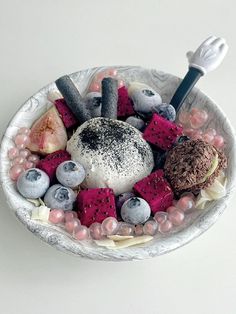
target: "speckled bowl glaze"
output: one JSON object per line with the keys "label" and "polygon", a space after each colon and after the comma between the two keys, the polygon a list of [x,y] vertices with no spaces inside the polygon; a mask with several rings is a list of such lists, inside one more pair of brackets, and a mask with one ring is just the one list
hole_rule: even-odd
{"label": "speckled bowl glaze", "polygon": [[[91,241],[76,241],[68,234],[64,232],[59,228],[46,223],[39,222],[31,219],[31,213],[33,205],[23,198],[19,194],[16,190],[15,185],[11,180],[8,173],[10,165],[7,155],[8,149],[13,146],[13,138],[19,128],[24,126],[30,127],[33,121],[40,117],[51,105],[47,98],[48,93],[56,89],[55,83],[51,83],[42,89],[28,100],[19,110],[11,121],[3,137],[1,147],[1,156],[0,165],[2,186],[8,203],[18,219],[33,233],[41,239],[52,246],[62,251],[78,256],[88,258],[95,260],[116,261],[124,261],[139,260],[154,257],[171,251],[182,246],[197,237],[213,225],[225,209],[235,186],[236,161],[235,156],[235,133],[229,121],[219,106],[202,92],[195,88],[185,102],[183,108],[187,110],[192,106],[196,106],[207,109],[210,117],[208,127],[214,127],[223,135],[226,141],[226,147],[225,151],[228,158],[228,167],[226,171],[227,179],[227,193],[225,197],[217,201],[210,202],[208,207],[203,210],[197,210],[188,216],[184,225],[175,232],[168,235],[156,235],[153,240],[145,244],[117,250],[99,247]],[[139,81],[145,83],[153,88],[160,93],[164,102],[168,103],[180,82],[180,78],[172,75],[154,70],[145,69],[140,67],[116,67],[118,71],[118,76],[122,78],[127,82],[134,81]],[[80,71],[70,75],[79,88],[83,95],[93,75],[100,71],[107,69],[103,67]]]}

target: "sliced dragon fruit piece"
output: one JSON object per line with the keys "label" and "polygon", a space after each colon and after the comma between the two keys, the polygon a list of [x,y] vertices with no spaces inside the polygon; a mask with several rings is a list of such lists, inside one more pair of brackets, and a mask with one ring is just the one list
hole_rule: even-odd
{"label": "sliced dragon fruit piece", "polygon": [[143,134],[143,138],[149,142],[160,148],[164,150],[168,150],[172,148],[173,144],[175,143],[178,136],[182,135],[183,128],[170,121],[169,121],[162,117],[157,114],[154,113],[151,120],[149,124],[146,128]]}
{"label": "sliced dragon fruit piece", "polygon": [[49,177],[51,182],[54,180],[56,174],[56,170],[59,165],[60,164],[65,161],[70,160],[71,158],[70,154],[66,151],[64,150],[58,150],[48,155],[43,159],[41,159],[37,165],[37,167],[47,173]]}
{"label": "sliced dragon fruit piece", "polygon": [[118,118],[126,118],[135,114],[135,112],[133,108],[133,103],[131,99],[130,99],[128,95],[128,91],[126,87],[124,86],[118,89],[118,97],[117,110],[117,114]]}
{"label": "sliced dragon fruit piece", "polygon": [[101,223],[105,219],[108,217],[117,217],[115,203],[115,197],[112,189],[106,188],[99,188],[95,189],[89,189],[83,190],[78,194],[77,199],[78,212],[78,216],[82,224],[88,226],[95,222]]}
{"label": "sliced dragon fruit piece", "polygon": [[78,123],[78,121],[70,109],[67,105],[64,99],[65,98],[60,98],[62,99],[56,99],[54,103],[57,110],[66,128],[70,128],[76,126]]}
{"label": "sliced dragon fruit piece", "polygon": [[165,211],[168,207],[172,205],[173,199],[173,193],[171,188],[169,184],[165,178],[164,179],[164,174],[163,170],[157,170],[134,185],[134,191],[149,203],[150,206],[153,214],[154,214],[158,211]]}

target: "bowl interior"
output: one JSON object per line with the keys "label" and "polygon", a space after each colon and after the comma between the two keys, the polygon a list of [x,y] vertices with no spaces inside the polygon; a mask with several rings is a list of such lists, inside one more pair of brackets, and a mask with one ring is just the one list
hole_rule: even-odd
{"label": "bowl interior", "polygon": [[[225,197],[219,200],[211,202],[204,210],[197,210],[187,216],[186,223],[175,232],[165,236],[156,235],[152,241],[142,245],[116,250],[99,247],[90,241],[79,242],[75,240],[59,228],[46,223],[32,220],[30,218],[33,205],[19,195],[15,188],[15,184],[10,179],[8,173],[10,167],[10,163],[7,156],[7,152],[9,148],[14,146],[12,139],[17,132],[19,128],[23,126],[30,127],[34,121],[42,115],[52,104],[47,100],[47,96],[51,91],[56,90],[55,83],[51,83],[42,89],[28,100],[19,110],[10,122],[2,140],[1,151],[1,181],[8,203],[13,210],[20,221],[31,231],[47,243],[59,249],[76,255],[99,260],[110,260],[119,261],[141,259],[152,257],[166,253],[187,243],[205,231],[214,223],[224,210],[235,185],[235,137],[234,132],[227,118],[219,107],[208,97],[197,88],[193,90],[183,105],[182,110],[188,110],[193,106],[197,106],[201,108],[206,109],[209,114],[209,119],[207,127],[213,127],[225,138],[226,142],[225,152],[228,159],[228,167],[226,171],[227,181],[227,193]],[[180,79],[172,75],[154,70],[150,70],[139,67],[116,67],[118,71],[118,76],[122,78],[127,82],[134,81],[142,82],[152,87],[162,96],[163,102],[169,102],[177,87],[179,85]],[[103,67],[76,72],[70,75],[82,94],[86,93],[86,89],[89,82],[94,74],[107,68]]]}

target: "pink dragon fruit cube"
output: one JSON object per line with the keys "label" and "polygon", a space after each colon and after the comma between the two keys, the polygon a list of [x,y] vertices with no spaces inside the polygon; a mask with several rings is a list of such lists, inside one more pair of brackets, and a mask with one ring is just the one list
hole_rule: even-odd
{"label": "pink dragon fruit cube", "polygon": [[168,207],[172,205],[173,199],[173,193],[171,188],[169,184],[165,178],[164,179],[164,174],[163,170],[157,170],[134,185],[134,191],[149,203],[150,206],[153,214],[154,214],[158,211],[165,211]]}
{"label": "pink dragon fruit cube", "polygon": [[63,150],[59,150],[47,155],[44,159],[41,159],[37,165],[37,167],[47,173],[49,177],[51,182],[53,182],[55,178],[56,172],[57,167],[63,162],[71,159],[71,157],[69,153],[67,151]]}
{"label": "pink dragon fruit cube", "polygon": [[70,109],[67,105],[64,99],[64,98],[60,99],[56,99],[54,103],[57,110],[66,128],[70,128],[76,126],[78,123],[78,121]]}
{"label": "pink dragon fruit cube", "polygon": [[183,128],[170,121],[169,121],[155,113],[154,113],[151,120],[149,124],[146,128],[143,134],[143,138],[147,141],[164,150],[168,150],[171,149],[176,140],[178,136],[182,135]]}
{"label": "pink dragon fruit cube", "polygon": [[131,99],[130,99],[128,95],[128,91],[126,87],[124,86],[118,89],[118,97],[117,110],[117,114],[118,118],[126,118],[135,114],[135,112],[133,108],[133,103]]}
{"label": "pink dragon fruit cube", "polygon": [[78,194],[77,199],[78,216],[80,220],[82,225],[86,225],[88,227],[95,222],[102,223],[103,220],[108,217],[113,217],[117,218],[115,202],[115,196],[112,189],[108,188],[99,188],[95,189],[89,189],[83,190]]}

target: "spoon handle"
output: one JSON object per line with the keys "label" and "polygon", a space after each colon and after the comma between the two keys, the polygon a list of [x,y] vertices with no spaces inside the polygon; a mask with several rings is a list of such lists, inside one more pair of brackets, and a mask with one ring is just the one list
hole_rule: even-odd
{"label": "spoon handle", "polygon": [[170,102],[170,103],[175,109],[177,113],[178,111],[185,100],[197,82],[203,74],[200,70],[192,67],[190,67],[189,70],[180,84],[172,98]]}

